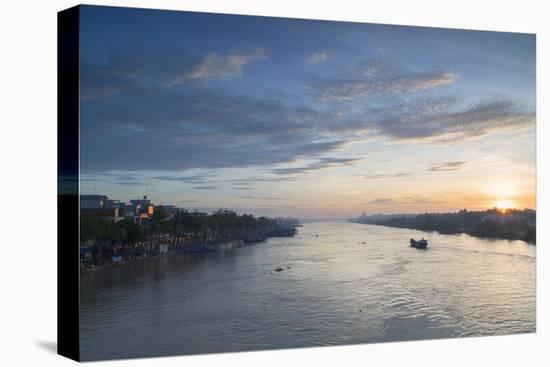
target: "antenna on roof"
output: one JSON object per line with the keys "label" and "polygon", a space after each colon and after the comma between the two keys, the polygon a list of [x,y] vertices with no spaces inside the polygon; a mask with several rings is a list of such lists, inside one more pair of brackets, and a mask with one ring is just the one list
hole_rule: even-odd
{"label": "antenna on roof", "polygon": [[144,196],[145,200],[148,196],[149,190],[149,184],[146,183],[145,186],[145,198]]}

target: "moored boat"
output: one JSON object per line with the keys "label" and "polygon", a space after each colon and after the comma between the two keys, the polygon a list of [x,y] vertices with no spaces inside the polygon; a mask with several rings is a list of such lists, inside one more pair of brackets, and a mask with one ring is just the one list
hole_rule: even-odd
{"label": "moored boat", "polygon": [[423,238],[420,240],[418,240],[410,239],[410,246],[413,247],[421,249],[423,249],[427,248],[428,244],[428,241]]}

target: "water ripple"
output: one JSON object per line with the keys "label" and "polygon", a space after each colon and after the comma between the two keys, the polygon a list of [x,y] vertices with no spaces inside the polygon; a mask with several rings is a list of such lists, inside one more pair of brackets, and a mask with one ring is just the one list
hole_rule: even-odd
{"label": "water ripple", "polygon": [[[226,249],[217,253],[198,256],[180,255],[151,259],[145,262],[103,269],[81,276],[81,343],[83,360],[213,352],[221,352],[464,336],[497,335],[535,331],[536,326],[535,267],[536,254],[535,247],[516,241],[485,240],[468,236],[444,235],[384,227],[344,223],[311,223],[305,225],[295,238],[275,238],[261,244]],[[408,247],[408,239],[414,236],[427,238],[431,246],[426,252]],[[273,272],[280,265],[284,271]]]}

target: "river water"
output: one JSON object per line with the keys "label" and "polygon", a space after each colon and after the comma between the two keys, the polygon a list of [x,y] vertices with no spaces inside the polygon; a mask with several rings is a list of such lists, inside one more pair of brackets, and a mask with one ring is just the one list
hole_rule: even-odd
{"label": "river water", "polygon": [[[137,263],[104,268],[81,276],[81,358],[87,360],[238,351],[469,336],[512,334],[536,331],[535,273],[536,269],[536,247],[520,241],[494,240],[475,238],[468,235],[444,235],[405,229],[340,222],[306,223],[293,238],[273,238],[263,243],[238,247],[225,246],[215,253],[165,256]],[[426,251],[409,247],[409,238],[428,238],[430,245]],[[277,266],[284,269],[276,273]]]}

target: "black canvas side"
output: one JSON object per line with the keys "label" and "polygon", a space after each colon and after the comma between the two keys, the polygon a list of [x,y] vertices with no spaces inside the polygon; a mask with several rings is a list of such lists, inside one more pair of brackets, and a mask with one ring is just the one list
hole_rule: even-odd
{"label": "black canvas side", "polygon": [[58,48],[57,52],[58,60],[58,152],[58,205],[57,230],[58,238],[57,259],[58,263],[57,286],[57,342],[58,354],[76,360],[80,360],[79,335],[79,204],[79,24],[79,6],[58,12]]}

